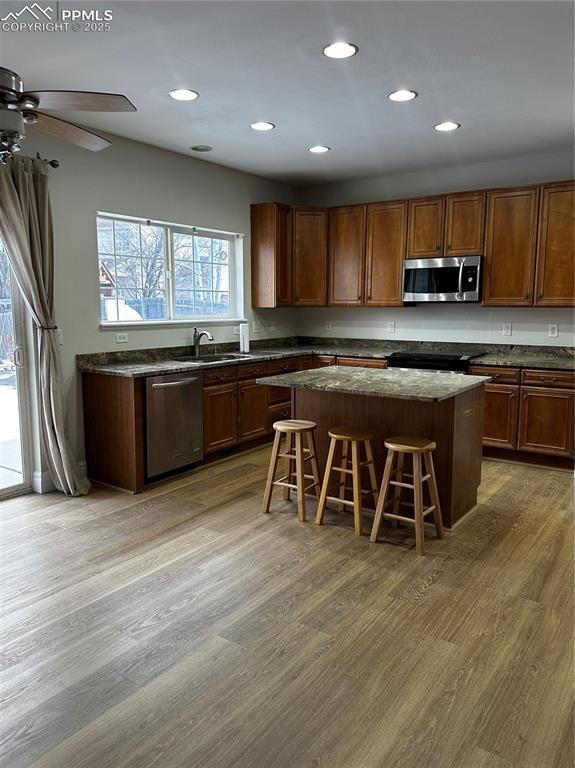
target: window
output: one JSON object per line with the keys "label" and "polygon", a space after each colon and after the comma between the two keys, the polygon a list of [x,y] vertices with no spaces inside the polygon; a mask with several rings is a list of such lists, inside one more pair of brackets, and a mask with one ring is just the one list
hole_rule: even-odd
{"label": "window", "polygon": [[235,318],[237,309],[234,292],[234,255],[235,235],[147,221],[99,215],[97,221],[101,322],[131,322],[219,318]]}

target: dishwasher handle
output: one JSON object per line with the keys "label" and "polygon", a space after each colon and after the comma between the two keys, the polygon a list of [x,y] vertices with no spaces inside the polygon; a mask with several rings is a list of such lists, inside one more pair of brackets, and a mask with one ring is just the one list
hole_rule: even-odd
{"label": "dishwasher handle", "polygon": [[199,381],[198,377],[189,378],[170,382],[161,382],[152,384],[152,389],[165,388],[177,387],[186,386],[192,383],[195,383]]}

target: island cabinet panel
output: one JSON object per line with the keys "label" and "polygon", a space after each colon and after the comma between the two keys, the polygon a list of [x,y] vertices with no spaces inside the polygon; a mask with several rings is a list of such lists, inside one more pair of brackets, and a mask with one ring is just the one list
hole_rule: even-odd
{"label": "island cabinet panel", "polygon": [[533,296],[538,198],[539,191],[537,187],[519,189],[489,191],[487,201],[486,239],[483,286],[483,305],[488,306],[528,306],[533,304]]}
{"label": "island cabinet panel", "polygon": [[293,306],[325,306],[327,302],[327,213],[326,209],[311,208],[293,208],[292,212],[293,244]]}
{"label": "island cabinet panel", "polygon": [[542,186],[539,225],[539,234],[537,258],[535,298],[535,306],[575,306],[575,186],[573,182]]}
{"label": "island cabinet panel", "polygon": [[362,367],[383,369],[388,367],[387,361],[382,359],[349,357],[341,357],[337,356],[337,365],[351,367]]}
{"label": "island cabinet panel", "polygon": [[446,203],[445,256],[453,256],[482,255],[484,251],[485,207],[485,192],[470,192],[458,194],[447,195]]}
{"label": "island cabinet panel", "polygon": [[365,263],[365,241],[366,207],[361,205],[331,208],[328,215],[329,271],[329,287],[328,304],[332,306],[361,306],[363,302]]}
{"label": "island cabinet panel", "polygon": [[445,197],[432,197],[409,200],[409,217],[408,258],[428,258],[439,257],[443,255],[444,220],[445,208]]}
{"label": "island cabinet panel", "polygon": [[573,457],[573,410],[575,393],[571,390],[565,390],[540,387],[521,387],[521,398],[518,448],[523,451],[548,454],[556,456]]}
{"label": "island cabinet panel", "polygon": [[251,205],[251,261],[252,307],[273,307],[290,306],[292,302],[291,219],[291,210],[289,206],[278,203],[263,203]]}
{"label": "island cabinet panel", "polygon": [[113,376],[84,372],[82,376],[85,445],[88,476],[92,479],[136,493],[143,489],[145,482],[145,379]]}
{"label": "island cabinet panel", "polygon": [[238,408],[237,383],[235,381],[213,386],[204,387],[204,454],[235,446],[238,442]]}
{"label": "island cabinet panel", "polygon": [[516,450],[517,443],[519,387],[513,385],[485,384],[485,391],[483,445],[505,449]]}
{"label": "island cabinet panel", "polygon": [[265,436],[268,432],[268,408],[267,387],[257,384],[255,379],[238,382],[238,402],[239,430],[238,439],[241,444]]}
{"label": "island cabinet panel", "polygon": [[366,262],[365,287],[365,305],[379,307],[403,305],[403,261],[405,257],[407,236],[408,205],[405,201],[367,205]]}

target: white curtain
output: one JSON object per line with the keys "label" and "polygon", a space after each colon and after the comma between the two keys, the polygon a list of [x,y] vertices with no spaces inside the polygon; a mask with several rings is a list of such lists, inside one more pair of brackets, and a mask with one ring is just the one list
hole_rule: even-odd
{"label": "white curtain", "polygon": [[39,405],[41,438],[52,479],[57,488],[68,495],[88,494],[90,487],[71,452],[66,434],[60,368],[53,316],[53,294],[54,258],[52,218],[45,161],[24,157],[14,157],[0,167],[0,236],[3,240],[14,277],[37,329],[40,401]]}

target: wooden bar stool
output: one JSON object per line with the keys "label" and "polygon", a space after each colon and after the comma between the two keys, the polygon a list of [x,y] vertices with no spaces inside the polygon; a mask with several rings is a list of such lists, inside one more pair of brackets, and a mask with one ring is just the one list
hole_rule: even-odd
{"label": "wooden bar stool", "polygon": [[[362,496],[367,495],[373,495],[376,505],[378,501],[378,492],[373,459],[373,455],[371,442],[373,438],[372,434],[364,430],[344,427],[333,427],[328,433],[331,439],[322,488],[315,521],[318,525],[322,524],[325,512],[326,501],[338,502],[342,510],[346,506],[352,506],[354,513],[354,526],[356,535],[362,535]],[[339,495],[335,496],[328,495],[332,471],[340,473],[340,478],[337,483]],[[362,489],[361,482],[361,471],[363,467],[367,467],[371,486],[368,490]],[[334,456],[339,443],[342,447],[342,462],[340,466],[334,466]],[[347,481],[349,475],[352,479],[352,500],[346,499]],[[365,461],[361,461],[360,452],[363,443],[366,457]],[[349,448],[351,446],[351,469],[350,467]]]}
{"label": "wooden bar stool", "polygon": [[[317,426],[315,422],[302,420],[282,420],[274,423],[275,436],[272,451],[263,502],[262,512],[268,513],[273,489],[276,485],[284,488],[284,499],[290,500],[290,490],[295,490],[297,495],[297,504],[298,520],[306,522],[305,496],[313,487],[315,495],[319,498],[321,482],[319,476],[314,431]],[[277,465],[280,458],[285,459],[285,474],[276,480]],[[311,474],[305,474],[304,463],[310,461]],[[280,452],[281,437],[285,434],[286,438],[284,451]],[[314,481],[306,486],[304,481],[308,479]],[[307,448],[303,444],[304,435],[307,442]],[[295,462],[295,473],[292,467],[292,462]]]}
{"label": "wooden bar stool", "polygon": [[[382,519],[391,519],[396,526],[398,521],[407,522],[415,525],[416,550],[418,554],[424,554],[424,517],[432,513],[438,539],[443,537],[443,527],[432,453],[437,443],[426,438],[414,437],[391,437],[384,441],[388,451],[381,488],[370,539],[373,543],[377,541]],[[411,454],[413,462],[413,475],[406,474],[403,470],[403,462],[405,454]],[[414,497],[413,504],[401,501],[401,488],[413,489]],[[423,482],[428,482],[431,505],[424,509],[423,504]],[[401,504],[414,507],[414,518],[402,516],[399,510]],[[387,499],[391,485],[397,487],[394,496]],[[422,477],[422,455],[425,462],[426,474]],[[393,512],[386,512],[385,509],[389,504],[393,504]],[[413,483],[404,482],[405,476],[413,478]],[[393,475],[396,479],[391,479]]]}

